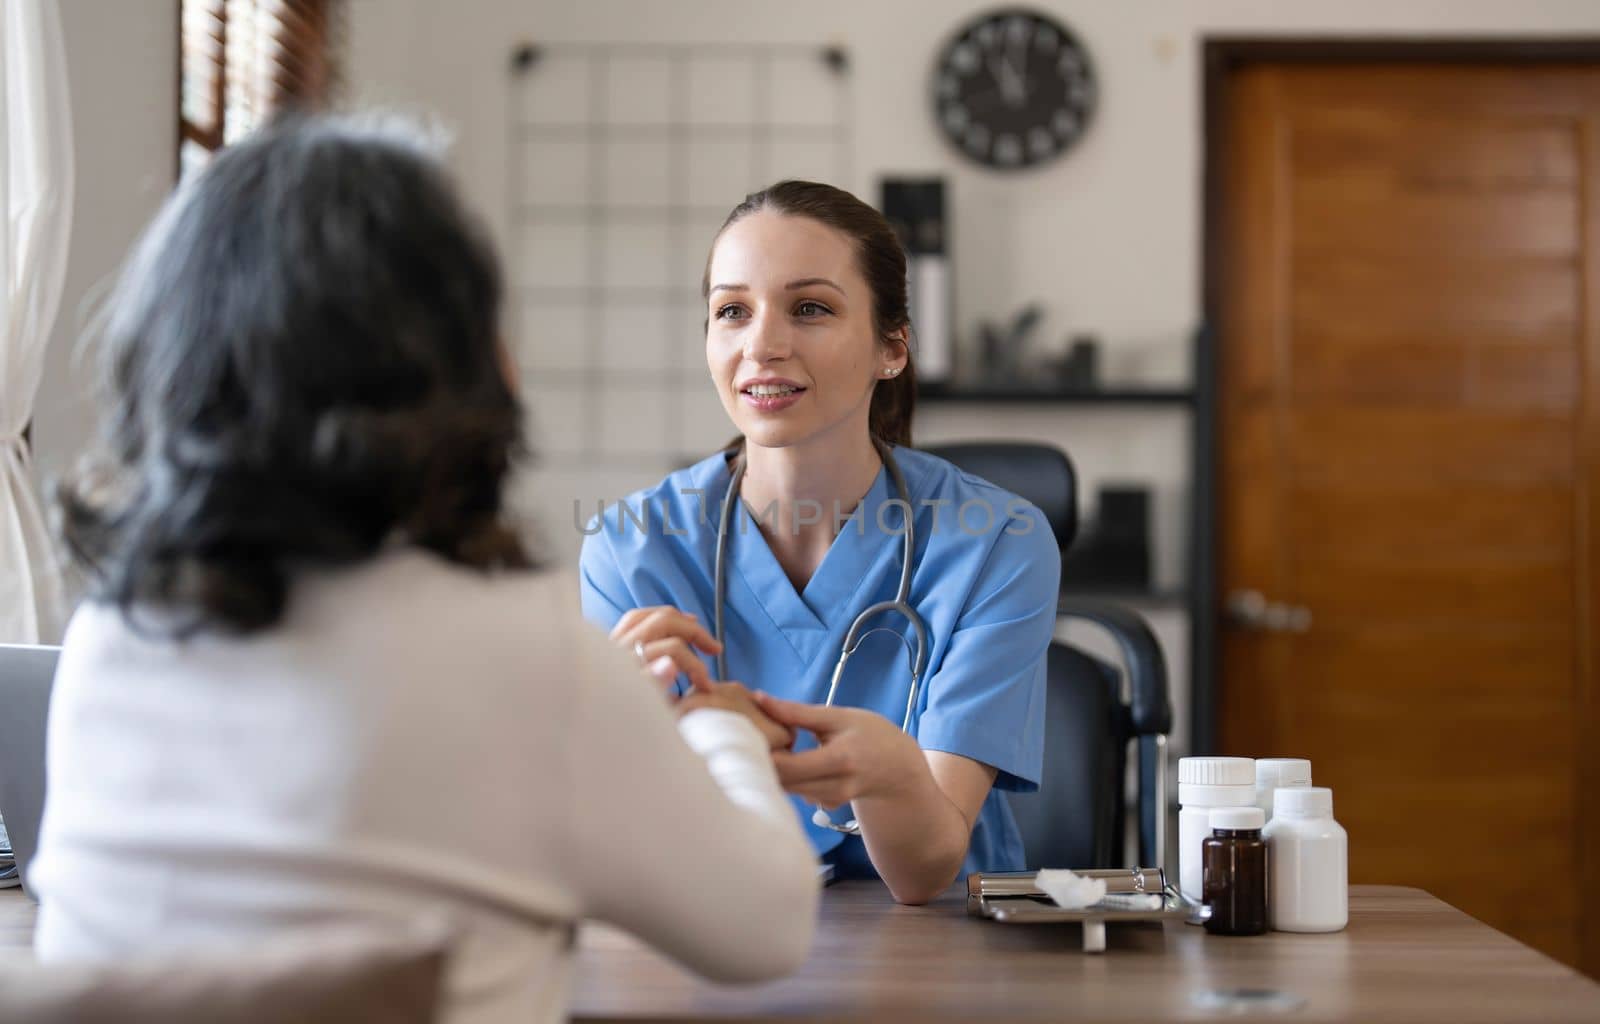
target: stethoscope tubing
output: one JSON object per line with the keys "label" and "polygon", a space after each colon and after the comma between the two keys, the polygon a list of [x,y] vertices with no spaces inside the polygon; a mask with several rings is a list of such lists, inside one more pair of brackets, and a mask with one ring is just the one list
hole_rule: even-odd
{"label": "stethoscope tubing", "polygon": [[[887,445],[873,437],[873,442],[890,474],[901,502],[904,521],[901,575],[894,600],[873,604],[856,616],[848,630],[832,675],[824,707],[834,706],[844,667],[869,631],[863,631],[863,622],[883,612],[899,612],[910,622],[916,639],[911,668],[911,682],[901,729],[909,735],[920,689],[920,679],[926,663],[927,639],[925,623],[909,602],[910,585],[915,544],[913,513],[908,487],[897,463]],[[727,678],[724,631],[724,610],[726,594],[726,561],[732,515],[745,467],[742,451],[736,459],[728,489],[721,504],[714,562],[714,635],[720,648],[715,656],[719,680]],[[849,834],[860,834],[859,824],[854,818],[842,826],[833,822],[827,811],[819,806],[812,817],[815,824]]]}

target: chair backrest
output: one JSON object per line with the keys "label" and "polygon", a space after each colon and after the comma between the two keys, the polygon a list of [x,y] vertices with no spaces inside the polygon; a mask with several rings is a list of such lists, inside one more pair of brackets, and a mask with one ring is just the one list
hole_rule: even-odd
{"label": "chair backrest", "polygon": [[1050,527],[1062,552],[1068,549],[1075,538],[1078,521],[1075,470],[1068,456],[1053,445],[1015,441],[976,441],[930,446],[923,450],[951,462],[962,470],[1027,500],[1041,511]]}
{"label": "chair backrest", "polygon": [[1125,716],[1120,697],[1120,677],[1114,668],[1070,646],[1057,642],[1048,648],[1045,741],[1041,786],[1035,793],[1005,793],[1023,838],[1027,867],[1089,869],[1121,866],[1124,815],[1121,784],[1126,768]]}
{"label": "chair backrest", "polygon": [[243,943],[193,950],[134,954],[111,963],[0,963],[0,1020],[48,1024],[165,1024],[187,1020],[226,1024],[433,1024],[442,1010],[450,934],[441,926],[412,927],[402,923],[390,928],[306,928]]}
{"label": "chair backrest", "polygon": [[[1062,642],[1053,640],[1048,650],[1044,765],[1038,792],[1007,795],[1023,838],[1028,867],[1106,868],[1123,866],[1128,741],[1135,736],[1145,737],[1170,730],[1170,707],[1159,647],[1141,621],[1128,611],[1075,599],[1062,615],[1082,616],[1107,629],[1118,640],[1128,661],[1129,697],[1125,699],[1119,669]],[[1069,457],[1053,446],[1027,442],[967,442],[924,449],[1031,502],[1044,513],[1064,553],[1077,529],[1075,474]],[[1141,861],[1160,845],[1154,823],[1159,810],[1140,776],[1141,825]]]}

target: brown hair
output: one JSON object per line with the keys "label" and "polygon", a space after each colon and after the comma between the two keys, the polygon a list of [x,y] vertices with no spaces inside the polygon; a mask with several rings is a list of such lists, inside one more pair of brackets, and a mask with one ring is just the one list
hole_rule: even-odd
{"label": "brown hair", "polygon": [[[910,324],[907,293],[905,252],[886,219],[875,209],[850,193],[826,184],[797,180],[786,180],[749,195],[731,211],[712,242],[712,252],[726,228],[748,215],[763,210],[811,219],[842,232],[853,241],[860,270],[870,289],[875,331],[880,341],[902,328],[907,332],[906,365],[897,377],[876,382],[869,412],[869,433],[887,443],[910,447],[915,393],[915,373],[909,339]],[[702,283],[702,297],[709,296],[709,255]],[[729,449],[741,445],[742,437],[730,442]]]}

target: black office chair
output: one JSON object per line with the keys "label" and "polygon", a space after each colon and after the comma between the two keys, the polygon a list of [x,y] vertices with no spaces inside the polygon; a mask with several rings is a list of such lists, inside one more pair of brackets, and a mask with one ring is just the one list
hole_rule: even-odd
{"label": "black office chair", "polygon": [[[1139,866],[1162,867],[1165,847],[1165,752],[1172,717],[1164,659],[1155,637],[1142,617],[1131,611],[1090,597],[1062,596],[1057,617],[1090,621],[1105,629],[1119,644],[1124,671],[1065,643],[1053,640],[1048,651],[1044,766],[1038,793],[1007,795],[1023,837],[1028,867],[1109,868],[1133,866],[1124,863],[1125,787],[1128,742],[1138,740]],[[1069,458],[1054,446],[1024,442],[969,442],[927,447],[926,451],[1025,499],[1040,509],[1065,554],[1077,529],[1075,472]]]}

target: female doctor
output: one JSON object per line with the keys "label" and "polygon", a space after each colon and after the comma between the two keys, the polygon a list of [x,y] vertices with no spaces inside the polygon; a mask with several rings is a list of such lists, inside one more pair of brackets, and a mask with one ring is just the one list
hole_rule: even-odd
{"label": "female doctor", "polygon": [[[1041,765],[1046,650],[1055,624],[1059,551],[1040,512],[1020,499],[910,446],[914,386],[904,253],[883,216],[852,195],[823,184],[787,180],[750,196],[732,211],[713,243],[702,287],[707,312],[706,353],[712,384],[740,436],[729,447],[610,508],[589,523],[580,562],[583,610],[665,682],[687,678],[690,701],[739,702],[769,737],[776,766],[819,855],[842,877],[881,876],[899,903],[926,903],[965,871],[1023,868],[1021,838],[1000,790],[1036,789]],[[908,579],[902,580],[907,525],[914,540]],[[847,640],[853,650],[829,693]]]}

